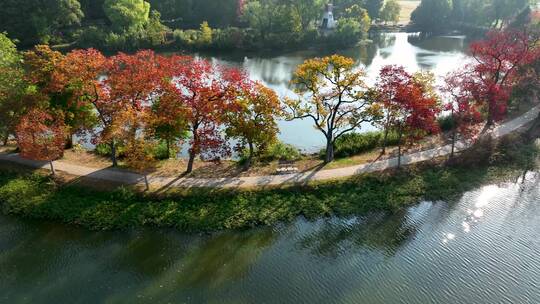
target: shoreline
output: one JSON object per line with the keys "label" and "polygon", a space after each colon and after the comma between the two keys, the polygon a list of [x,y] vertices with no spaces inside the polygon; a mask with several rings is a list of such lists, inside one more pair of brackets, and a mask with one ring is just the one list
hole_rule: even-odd
{"label": "shoreline", "polygon": [[[234,188],[243,188],[250,189],[254,188],[281,187],[292,185],[304,185],[312,182],[338,180],[353,177],[357,175],[380,172],[397,167],[398,159],[394,157],[369,163],[333,169],[327,169],[319,168],[304,172],[280,175],[270,175],[242,177],[206,178],[148,176],[148,181],[152,188],[162,189],[183,188],[217,188],[221,189]],[[56,169],[71,175],[109,182],[121,183],[135,186],[145,184],[145,176],[128,171],[114,168],[110,169],[99,169],[87,167],[77,164],[64,163],[57,161],[55,165]],[[491,131],[491,135],[495,138],[503,137],[519,129],[537,118],[540,112],[540,105],[536,105],[525,113],[518,117],[503,123]],[[439,147],[410,154],[402,155],[402,165],[411,165],[450,155],[452,146],[448,144]],[[21,158],[16,154],[0,154],[0,160],[9,161],[36,168],[42,168],[49,167],[48,163],[25,160]],[[469,148],[469,144],[459,141],[456,145],[456,151],[463,151]]]}
{"label": "shoreline", "polygon": [[497,144],[491,141],[464,152],[454,164],[447,164],[446,159],[442,158],[418,165],[412,165],[399,170],[391,170],[380,173],[370,173],[339,181],[322,182],[287,187],[258,190],[232,189],[195,189],[148,193],[142,193],[132,188],[120,187],[114,190],[96,190],[76,181],[62,182],[29,170],[0,170],[0,205],[4,214],[38,220],[47,220],[80,226],[92,230],[120,230],[143,227],[172,228],[185,232],[211,232],[225,230],[247,229],[260,226],[268,226],[283,222],[289,222],[303,215],[309,220],[331,216],[364,215],[373,212],[395,213],[422,200],[441,200],[450,201],[457,198],[465,192],[482,185],[507,181],[537,168],[539,152],[537,143],[533,143],[522,134],[512,134],[501,138]]}

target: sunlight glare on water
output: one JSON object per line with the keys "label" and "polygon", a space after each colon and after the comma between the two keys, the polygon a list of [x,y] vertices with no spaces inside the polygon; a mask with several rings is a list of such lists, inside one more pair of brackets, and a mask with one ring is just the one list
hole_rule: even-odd
{"label": "sunlight glare on water", "polygon": [[0,303],[275,303],[346,304],[369,303],[445,304],[540,303],[540,204],[540,173],[529,173],[514,183],[504,183],[482,187],[464,194],[456,201],[422,202],[402,212],[390,215],[374,214],[358,217],[321,219],[314,221],[299,219],[292,223],[243,231],[230,231],[207,235],[182,234],[175,231],[146,229],[133,231],[95,232],[60,225],[23,221],[0,216]]}

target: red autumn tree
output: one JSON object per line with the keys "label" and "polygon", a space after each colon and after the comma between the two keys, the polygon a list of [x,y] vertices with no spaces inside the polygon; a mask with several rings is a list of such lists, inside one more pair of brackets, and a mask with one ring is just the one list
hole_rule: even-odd
{"label": "red autumn tree", "polygon": [[[71,96],[70,103],[77,107],[84,108],[91,107],[97,116],[99,123],[98,131],[92,127],[86,130],[92,134],[92,142],[96,144],[105,142],[111,146],[111,150],[115,152],[115,142],[107,140],[107,134],[112,126],[114,117],[121,109],[119,104],[111,102],[108,92],[104,83],[103,78],[108,76],[109,60],[101,53],[93,48],[86,50],[76,50],[71,52],[62,60],[53,73],[53,81],[51,85],[52,90],[57,91],[71,91]],[[111,158],[113,166],[117,166],[116,153],[112,153]]]}
{"label": "red autumn tree", "polygon": [[395,126],[402,106],[397,99],[400,87],[405,86],[411,81],[412,75],[405,70],[404,67],[395,65],[389,65],[383,67],[380,71],[376,84],[375,83],[374,97],[379,103],[384,110],[381,118],[375,121],[384,130],[382,154],[386,154],[386,148],[388,140],[388,134]]}
{"label": "red autumn tree", "polygon": [[458,136],[464,139],[470,139],[474,134],[474,126],[482,121],[482,117],[477,105],[470,97],[468,93],[463,91],[463,88],[468,86],[464,83],[468,78],[464,76],[464,71],[456,71],[447,75],[445,79],[444,84],[441,88],[442,92],[446,94],[447,100],[446,98],[445,110],[450,112],[452,120],[452,145],[450,158],[454,158],[456,141]]}
{"label": "red autumn tree", "polygon": [[519,67],[529,64],[536,58],[537,54],[534,49],[534,44],[530,39],[530,35],[525,31],[521,31],[509,29],[504,31],[493,31],[487,34],[487,38],[483,40],[472,43],[470,48],[471,54],[476,62],[467,66],[466,71],[463,75],[466,79],[462,83],[463,87],[463,91],[468,93],[470,98],[486,108],[487,115],[486,130],[490,127],[498,120],[502,119],[506,113],[512,89],[515,83],[519,81],[520,73],[518,73]]}
{"label": "red autumn tree", "polygon": [[[158,64],[160,61],[153,51],[140,51],[133,55],[129,55],[121,53],[109,59],[107,67],[107,77],[103,81],[104,101],[109,109],[112,109],[112,114],[109,118],[109,128],[105,128],[102,132],[101,136],[101,140],[109,143],[111,147],[111,156],[113,161],[113,165],[116,165],[116,146],[120,143],[126,143],[131,139],[124,137],[121,139],[115,137],[115,133],[112,126],[121,123],[114,120],[124,118],[123,112],[128,112],[141,113],[151,106],[152,100],[160,90],[161,80],[164,75]],[[140,124],[130,124],[130,132],[132,139],[136,137],[138,130],[143,126]]]}
{"label": "red autumn tree", "polygon": [[22,117],[16,129],[16,136],[21,156],[32,160],[45,161],[49,162],[52,174],[55,175],[53,161],[63,156],[64,149],[65,127],[62,117],[59,116],[55,117],[43,110],[35,108],[30,110],[27,114]]}
{"label": "red autumn tree", "polygon": [[58,64],[63,60],[64,56],[60,52],[52,50],[48,45],[36,45],[34,48],[23,53],[27,81],[38,88],[39,90],[43,90],[47,93],[52,80],[52,76]]}
{"label": "red autumn tree", "polygon": [[168,103],[176,103],[178,107],[184,107],[189,131],[191,135],[187,173],[192,172],[195,159],[199,155],[205,159],[210,159],[228,155],[230,152],[225,140],[222,135],[220,128],[223,122],[223,113],[227,111],[227,98],[231,98],[228,88],[231,82],[241,81],[237,78],[239,74],[220,66],[214,65],[206,60],[180,56],[173,56],[164,60],[166,65],[172,85],[166,87],[164,92],[160,99]]}
{"label": "red autumn tree", "polygon": [[114,102],[139,110],[150,105],[151,99],[161,83],[161,80],[165,75],[159,64],[160,64],[159,56],[149,49],[144,51],[140,51],[132,55],[121,53],[110,58],[108,72],[108,76],[105,80],[110,99]]}
{"label": "red autumn tree", "polygon": [[399,136],[398,153],[398,168],[401,164],[403,138],[406,139],[405,143],[412,143],[416,140],[420,139],[429,134],[435,134],[439,132],[439,128],[437,122],[437,116],[440,111],[439,102],[434,94],[428,77],[414,75],[407,73],[403,67],[395,66],[390,66],[382,68],[378,82],[383,86],[377,87],[380,91],[377,95],[380,99],[381,106],[385,114],[383,121],[386,131],[391,130],[397,131]]}
{"label": "red autumn tree", "polygon": [[98,51],[93,49],[86,50],[75,50],[67,54],[56,66],[52,75],[49,90],[55,94],[61,94],[65,96],[65,107],[69,109],[70,115],[66,118],[71,126],[70,131],[70,137],[76,134],[83,135],[81,134],[93,133],[97,126],[104,127],[107,123],[107,112],[102,97],[102,86],[99,80],[100,76],[105,75],[107,60],[105,56]]}

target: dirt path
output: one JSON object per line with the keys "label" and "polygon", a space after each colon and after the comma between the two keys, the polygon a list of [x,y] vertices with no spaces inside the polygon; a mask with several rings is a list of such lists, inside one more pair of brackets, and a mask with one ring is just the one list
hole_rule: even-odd
{"label": "dirt path", "polygon": [[[397,166],[397,157],[386,160],[378,161],[372,163],[342,168],[283,175],[276,175],[252,177],[217,178],[180,178],[150,177],[149,181],[153,188],[164,189],[173,187],[243,188],[271,186],[277,186],[287,184],[301,184],[313,181],[320,181],[350,177],[355,175],[386,170]],[[60,161],[56,161],[55,166],[57,170],[73,175],[107,181],[128,184],[144,184],[144,176],[123,170],[111,168],[103,169],[95,169],[79,165],[70,164]],[[540,114],[540,104],[519,117],[504,123],[493,129],[492,134],[496,138],[509,134],[535,119]],[[425,161],[435,158],[449,155],[451,151],[451,144],[441,147],[402,156],[402,165],[408,165]],[[9,161],[37,168],[49,168],[47,163],[23,159],[16,154],[0,154],[0,160]],[[467,148],[466,143],[457,143],[456,151],[461,151]]]}

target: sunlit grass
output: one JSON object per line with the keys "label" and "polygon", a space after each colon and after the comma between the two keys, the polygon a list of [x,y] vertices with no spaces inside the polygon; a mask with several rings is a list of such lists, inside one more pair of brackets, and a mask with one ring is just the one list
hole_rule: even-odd
{"label": "sunlit grass", "polygon": [[411,15],[413,11],[417,8],[421,1],[411,0],[412,1],[401,0],[399,1],[398,1],[401,7],[401,10],[399,19],[399,23],[402,24],[408,24],[410,21]]}

